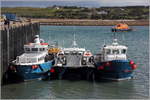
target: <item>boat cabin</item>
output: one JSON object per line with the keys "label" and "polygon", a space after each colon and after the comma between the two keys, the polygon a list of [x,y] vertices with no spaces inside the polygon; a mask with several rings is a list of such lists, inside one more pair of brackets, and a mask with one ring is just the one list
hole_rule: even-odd
{"label": "boat cabin", "polygon": [[116,29],[129,29],[129,26],[127,24],[123,23],[120,23],[116,25],[115,28]]}
{"label": "boat cabin", "polygon": [[102,50],[101,57],[101,61],[105,61],[118,60],[126,60],[127,58],[126,53],[127,55],[127,47],[122,45],[120,45],[118,44],[116,39],[115,39],[112,44],[113,45],[104,45],[104,46]]}
{"label": "boat cabin", "polygon": [[42,52],[46,52],[48,49],[48,45],[46,43],[45,45],[40,43],[40,44],[31,43],[27,45],[24,45],[24,52],[27,53],[31,53]]}
{"label": "boat cabin", "polygon": [[34,43],[30,43],[26,45],[24,45],[24,49],[25,53],[33,53],[44,52],[48,52],[48,43],[44,43],[44,40],[39,38],[39,35],[36,35],[34,39]]}
{"label": "boat cabin", "polygon": [[24,45],[24,53],[21,55],[16,57],[18,58],[15,60],[15,64],[18,65],[29,65],[36,64],[40,64],[45,62],[45,58],[48,53],[48,43],[42,43],[40,40],[38,35],[37,34],[34,40],[34,43],[31,43]]}
{"label": "boat cabin", "polygon": [[65,54],[77,54],[82,55],[86,50],[83,48],[64,48],[63,50]]}
{"label": "boat cabin", "polygon": [[72,55],[76,54],[80,55],[84,54],[85,50],[86,52],[85,48],[79,48],[77,42],[76,44],[75,35],[74,33],[74,38],[71,48],[63,48],[64,54],[67,54],[65,55],[70,54],[74,54]]}
{"label": "boat cabin", "polygon": [[34,65],[39,64],[40,64],[45,62],[45,58],[46,54],[44,53],[40,53],[38,54],[34,53],[34,54],[30,53],[32,54],[26,53],[22,54],[21,56],[17,56],[17,58],[15,62],[16,65],[31,65],[36,64]]}

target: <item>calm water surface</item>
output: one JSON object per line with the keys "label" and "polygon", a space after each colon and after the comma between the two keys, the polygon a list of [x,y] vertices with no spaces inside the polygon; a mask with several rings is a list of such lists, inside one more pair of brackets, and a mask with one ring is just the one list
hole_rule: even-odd
{"label": "calm water surface", "polygon": [[[100,82],[78,81],[61,80],[45,81],[33,81],[15,84],[11,84],[3,86],[2,87],[2,98],[6,98],[7,99],[11,98],[16,99],[40,99],[59,98],[63,98],[63,99],[67,98],[71,99],[72,98],[77,99],[75,98],[82,99],[90,98],[101,99],[134,99],[139,98],[143,99],[149,97],[149,56],[148,58],[149,52],[149,30],[147,26],[134,26],[132,27],[136,30],[135,31],[118,33],[116,35],[120,43],[128,46],[128,54],[129,58],[133,60],[138,64],[138,68],[135,70],[134,75],[134,79],[117,82]],[[97,53],[100,49],[101,45],[103,45],[105,40],[105,44],[110,44],[112,40],[113,33],[110,32],[110,30],[111,26],[41,26],[41,37],[47,41],[50,42],[54,41],[58,41],[60,46],[68,47],[72,44],[73,36],[73,34],[76,34],[76,39],[79,46],[90,50],[94,53]]]}

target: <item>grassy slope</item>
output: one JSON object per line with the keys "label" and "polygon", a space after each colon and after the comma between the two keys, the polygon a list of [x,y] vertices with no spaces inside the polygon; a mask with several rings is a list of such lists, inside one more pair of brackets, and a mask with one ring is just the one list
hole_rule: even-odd
{"label": "grassy slope", "polygon": [[[4,13],[15,13],[19,16],[25,17],[38,18],[50,18],[71,19],[148,19],[149,13],[149,8],[147,7],[122,7],[122,8],[117,7],[109,8],[111,7],[97,8],[87,8],[69,7],[63,7],[59,9],[53,8],[40,8],[22,7],[17,7],[15,8],[1,8],[1,12]],[[101,11],[105,11],[109,13],[106,15],[102,14],[104,15],[97,14]]]}

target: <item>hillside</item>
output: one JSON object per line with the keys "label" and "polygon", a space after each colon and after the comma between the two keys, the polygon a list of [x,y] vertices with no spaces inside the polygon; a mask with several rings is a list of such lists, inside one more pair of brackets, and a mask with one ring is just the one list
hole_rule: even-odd
{"label": "hillside", "polygon": [[34,18],[43,18],[60,19],[111,19],[136,19],[134,20],[143,19],[148,19],[149,17],[149,7],[147,6],[138,6],[120,7],[109,7],[93,8],[77,7],[71,6],[73,7],[57,6],[52,6],[54,7],[40,8],[23,7],[7,8],[1,8],[1,13],[14,13],[21,17]]}

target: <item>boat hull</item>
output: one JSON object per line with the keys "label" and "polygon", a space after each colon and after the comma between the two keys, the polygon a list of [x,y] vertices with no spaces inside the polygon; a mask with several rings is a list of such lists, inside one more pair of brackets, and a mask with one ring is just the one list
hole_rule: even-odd
{"label": "boat hull", "polygon": [[19,77],[21,81],[26,81],[38,79],[44,79],[48,77],[49,75],[50,77],[50,70],[53,66],[53,61],[49,61],[41,64],[35,65],[13,65],[13,68],[10,68],[9,75],[11,72],[12,76],[14,73],[14,75]]}
{"label": "boat hull", "polygon": [[102,62],[96,63],[96,72],[95,74],[97,78],[98,76],[98,79],[102,79],[113,80],[123,80],[132,78],[133,69],[132,68],[130,64],[129,65],[129,60],[115,60],[107,62]]}
{"label": "boat hull", "polygon": [[125,32],[132,31],[132,29],[118,29],[112,28],[112,32]]}

